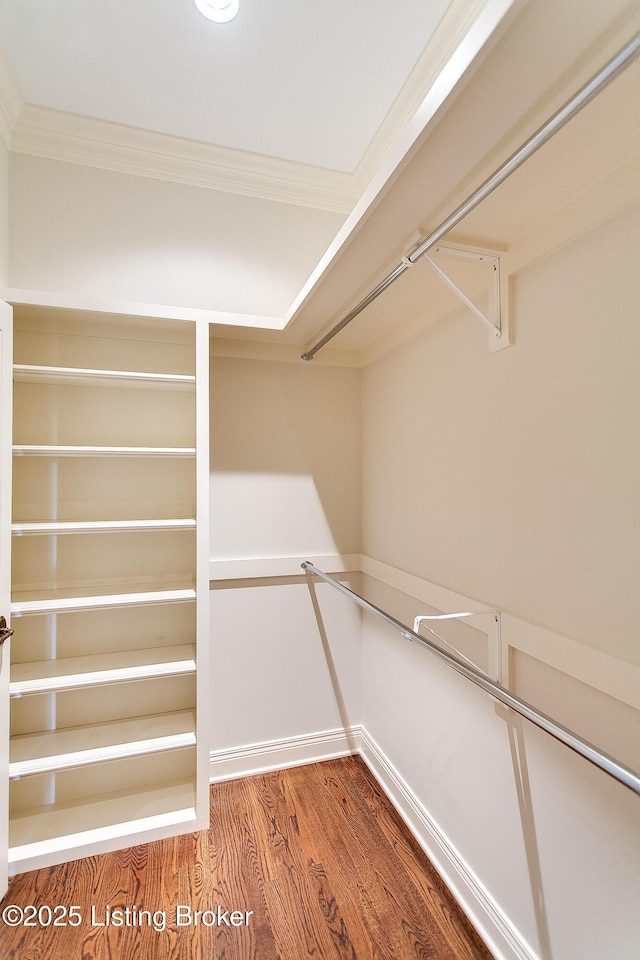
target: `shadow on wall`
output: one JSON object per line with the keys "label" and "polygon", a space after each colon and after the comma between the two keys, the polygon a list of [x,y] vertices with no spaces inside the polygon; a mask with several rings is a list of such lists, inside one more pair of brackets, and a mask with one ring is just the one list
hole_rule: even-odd
{"label": "shadow on wall", "polygon": [[219,559],[275,557],[359,552],[361,531],[361,462],[360,375],[358,370],[216,357],[211,360],[211,485],[213,557]]}
{"label": "shadow on wall", "polygon": [[340,673],[335,660],[322,614],[321,607],[317,596],[316,585],[312,576],[307,572],[306,580],[321,641],[333,692],[340,717],[341,724],[345,732],[346,740],[348,746],[352,752],[357,752],[357,745],[351,731],[351,720],[343,687],[344,683],[340,678]]}
{"label": "shadow on wall", "polygon": [[509,709],[496,704],[496,712],[506,720],[515,785],[532,896],[532,902],[539,941],[540,960],[552,960],[551,940],[545,900],[544,887],[535,820],[534,805],[532,796],[522,718]]}

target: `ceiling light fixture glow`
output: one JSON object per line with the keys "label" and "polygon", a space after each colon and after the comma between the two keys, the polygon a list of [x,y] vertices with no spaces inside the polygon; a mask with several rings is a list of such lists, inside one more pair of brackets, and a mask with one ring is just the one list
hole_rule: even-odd
{"label": "ceiling light fixture glow", "polygon": [[230,21],[237,15],[239,7],[239,0],[194,0],[196,6],[201,13],[209,20],[217,23],[226,23]]}

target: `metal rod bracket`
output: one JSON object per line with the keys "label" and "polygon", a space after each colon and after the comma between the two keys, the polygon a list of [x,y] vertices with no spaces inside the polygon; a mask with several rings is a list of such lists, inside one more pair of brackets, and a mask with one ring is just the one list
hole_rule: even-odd
{"label": "metal rod bracket", "polygon": [[497,341],[504,336],[503,320],[507,315],[507,305],[505,301],[507,294],[507,284],[501,283],[501,258],[498,252],[490,251],[480,252],[475,248],[460,244],[440,244],[433,248],[433,252],[452,257],[488,264],[491,270],[489,281],[489,316],[481,311],[456,283],[428,253],[423,254],[422,259],[454,293],[458,298],[483,324],[489,331],[493,339]]}
{"label": "metal rod bracket", "polygon": [[[487,634],[488,652],[488,663],[486,675],[501,686],[505,681],[503,663],[504,658],[501,640],[501,612],[495,609],[488,609],[481,611],[469,611],[432,615],[420,615],[415,617],[413,625],[413,634],[419,634],[421,623],[426,622],[453,620],[459,620],[484,616],[490,617],[492,623],[482,631]],[[471,660],[462,654],[460,650],[439,634],[431,627],[426,624],[426,630],[455,655],[459,659],[484,673],[475,661]]]}

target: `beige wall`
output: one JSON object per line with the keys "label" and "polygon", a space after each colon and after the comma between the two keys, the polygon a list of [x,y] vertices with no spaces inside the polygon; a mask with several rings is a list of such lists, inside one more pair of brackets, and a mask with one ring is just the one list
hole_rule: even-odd
{"label": "beige wall", "polygon": [[[244,773],[255,764],[290,762],[279,752],[291,743],[306,762],[332,750],[316,738],[320,732],[344,730],[360,722],[360,611],[323,584],[315,588],[322,599],[322,615],[314,608],[314,597],[297,560],[290,564],[292,576],[265,576],[260,561],[282,558],[359,553],[360,543],[360,372],[351,369],[214,357],[211,362],[211,556],[214,561],[237,561],[238,574],[232,572],[211,591],[211,634],[212,776],[225,775],[230,749],[261,743],[259,760],[246,755],[241,765]],[[248,575],[244,561],[252,561]]]}
{"label": "beige wall", "polygon": [[640,326],[638,322],[637,215],[630,210],[524,269],[513,278],[512,307],[516,346],[495,354],[488,352],[485,331],[473,317],[462,310],[367,369],[363,374],[364,442],[363,450],[364,553],[629,660],[640,657],[637,640],[640,571],[637,544],[640,478],[638,446]]}
{"label": "beige wall", "polygon": [[8,276],[9,234],[9,152],[0,136],[0,286],[7,284]]}
{"label": "beige wall", "polygon": [[343,553],[359,553],[361,512],[360,487],[360,373],[355,369],[214,357],[211,362],[211,504],[211,547],[213,559],[243,559]]}
{"label": "beige wall", "polygon": [[344,219],[340,214],[28,156],[11,155],[11,254],[9,284],[14,287],[67,294],[282,317]]}
{"label": "beige wall", "polygon": [[[620,658],[617,670],[638,659],[638,525],[640,384],[637,372],[640,343],[637,211],[626,211],[520,271],[513,279],[512,306],[516,345],[499,353],[488,352],[486,333],[472,316],[461,310],[363,371],[363,554],[539,624]],[[363,726],[425,812],[421,823],[426,845],[499,957],[535,956],[545,960],[601,960],[631,956],[640,935],[637,916],[637,797],[532,725],[501,709],[486,695],[367,616],[363,619]],[[638,767],[638,713],[629,706],[539,662],[534,653],[514,655],[511,676],[514,691],[623,761]],[[500,947],[501,929],[513,932],[522,952]],[[504,921],[493,927],[486,892]]]}

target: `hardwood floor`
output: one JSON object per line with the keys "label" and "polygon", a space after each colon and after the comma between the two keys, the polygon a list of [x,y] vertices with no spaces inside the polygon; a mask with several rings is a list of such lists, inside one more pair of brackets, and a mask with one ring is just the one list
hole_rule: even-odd
{"label": "hardwood floor", "polygon": [[5,960],[314,960],[489,960],[490,955],[360,759],[351,757],[213,785],[211,789],[211,829],[20,875],[13,880],[3,904],[79,907],[77,914],[67,913],[67,926],[8,927],[0,919],[0,956]]}

